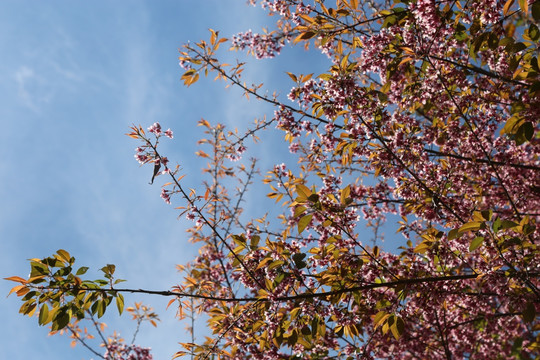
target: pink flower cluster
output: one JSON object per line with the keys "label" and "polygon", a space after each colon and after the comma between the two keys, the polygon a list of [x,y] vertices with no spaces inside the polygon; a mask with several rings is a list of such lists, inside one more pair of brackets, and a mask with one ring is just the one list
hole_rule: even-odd
{"label": "pink flower cluster", "polygon": [[115,340],[106,345],[106,352],[104,355],[105,360],[152,360],[153,358],[150,352],[150,348],[143,348],[136,345],[127,345]]}
{"label": "pink flower cluster", "polygon": [[274,37],[270,34],[253,34],[251,30],[246,32],[237,34],[232,37],[232,46],[241,50],[248,49],[257,59],[272,58],[279,54],[284,45],[284,39]]}
{"label": "pink flower cluster", "polygon": [[169,129],[162,133],[161,125],[160,124],[156,122],[148,128],[148,131],[156,136],[161,136],[162,134],[171,139],[173,138],[173,132]]}
{"label": "pink flower cluster", "polygon": [[229,160],[234,161],[238,161],[242,158],[242,154],[246,151],[246,147],[242,144],[240,144],[232,148],[227,152],[226,156]]}
{"label": "pink flower cluster", "polygon": [[[137,161],[141,164],[145,164],[151,162],[158,166],[162,165],[166,168],[162,173],[168,172],[167,165],[169,160],[165,157],[157,158],[154,150],[155,144],[153,144],[147,139],[143,139],[145,140],[144,145],[139,146],[135,149],[136,153],[134,156]],[[158,140],[161,136],[165,136],[171,139],[173,138],[173,133],[171,129],[167,129],[167,130],[163,132],[160,124],[156,122],[148,128],[148,131],[153,134]]]}

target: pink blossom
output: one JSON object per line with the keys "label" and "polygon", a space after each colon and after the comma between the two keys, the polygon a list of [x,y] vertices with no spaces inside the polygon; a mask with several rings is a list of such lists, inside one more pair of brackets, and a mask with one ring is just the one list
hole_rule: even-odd
{"label": "pink blossom", "polygon": [[137,153],[139,154],[135,154],[134,156],[139,163],[143,164],[147,163],[150,159],[147,155],[141,154]]}
{"label": "pink blossom", "polygon": [[170,198],[170,192],[167,190],[163,188],[162,188],[160,197],[165,201],[165,203],[169,204],[171,203]]}
{"label": "pink blossom", "polygon": [[151,134],[152,133],[157,136],[161,134],[161,126],[160,124],[156,122],[148,128],[148,130]]}

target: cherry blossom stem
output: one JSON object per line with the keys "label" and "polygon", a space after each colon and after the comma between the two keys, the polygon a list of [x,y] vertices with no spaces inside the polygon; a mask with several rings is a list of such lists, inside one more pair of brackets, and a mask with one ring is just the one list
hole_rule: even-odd
{"label": "cherry blossom stem", "polygon": [[[170,176],[185,200],[194,208],[196,212],[205,223],[218,238],[227,248],[230,252],[241,265],[248,274],[259,287],[261,289],[265,288],[261,282],[257,279],[253,273],[242,260],[234,250],[221,235],[217,230],[217,229],[204,215],[201,210],[196,207],[193,201],[185,191],[179,182],[174,173],[169,173]],[[155,154],[155,157],[161,161],[162,157],[158,152],[157,149],[153,143],[141,135],[140,135],[143,140],[151,147]]]}
{"label": "cherry blossom stem", "polygon": [[101,354],[99,353],[95,350],[89,345],[79,336],[77,332],[76,332],[69,326],[67,327],[72,334],[77,340],[79,342],[86,348],[95,355],[103,359],[105,359],[105,357]]}

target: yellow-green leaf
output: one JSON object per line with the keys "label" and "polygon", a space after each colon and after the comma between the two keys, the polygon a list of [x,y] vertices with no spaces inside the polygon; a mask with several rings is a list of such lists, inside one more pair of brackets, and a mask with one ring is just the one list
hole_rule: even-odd
{"label": "yellow-green leaf", "polygon": [[57,252],[58,256],[59,254],[60,259],[64,261],[65,263],[69,263],[71,257],[69,253],[66,251],[62,249],[59,249]]}
{"label": "yellow-green leaf", "polygon": [[396,320],[390,327],[390,329],[395,339],[398,340],[401,335],[403,334],[405,326],[404,322],[401,317],[395,316]]}
{"label": "yellow-green leaf", "polygon": [[48,307],[46,303],[42,304],[41,306],[38,321],[39,325],[44,325],[48,323],[49,314]]}
{"label": "yellow-green leaf", "polygon": [[451,230],[450,230],[447,236],[448,240],[452,240],[457,238],[461,235],[458,230],[459,229],[453,229]]}
{"label": "yellow-green leaf", "polygon": [[390,314],[389,314],[384,311],[379,311],[375,316],[373,321],[374,323],[375,328],[379,326],[389,317],[390,317]]}
{"label": "yellow-green leaf", "polygon": [[472,241],[469,248],[469,251],[473,251],[477,249],[477,248],[481,246],[484,240],[484,237],[475,237]]}
{"label": "yellow-green leaf", "polygon": [[306,186],[302,184],[297,184],[295,188],[299,198],[302,200],[307,200],[307,199],[312,193],[310,189]]}
{"label": "yellow-green leaf", "polygon": [[118,310],[119,314],[121,315],[123,311],[124,307],[124,299],[122,294],[118,293],[116,297],[116,303]]}
{"label": "yellow-green leaf", "polygon": [[427,241],[423,241],[414,248],[414,252],[417,253],[423,254],[432,247],[432,243]]}
{"label": "yellow-green leaf", "polygon": [[303,232],[305,229],[310,223],[312,219],[312,214],[309,214],[304,216],[299,220],[298,225],[298,232],[299,234]]}
{"label": "yellow-green leaf", "polygon": [[458,231],[460,232],[475,231],[480,229],[483,223],[478,221],[472,221],[474,222],[469,222],[460,227]]}
{"label": "yellow-green leaf", "polygon": [[297,217],[304,213],[307,209],[305,206],[299,206],[295,208],[294,212],[294,216]]}
{"label": "yellow-green leaf", "polygon": [[350,197],[350,185],[348,185],[348,186],[341,190],[340,199],[342,205],[344,205],[346,204],[346,200]]}

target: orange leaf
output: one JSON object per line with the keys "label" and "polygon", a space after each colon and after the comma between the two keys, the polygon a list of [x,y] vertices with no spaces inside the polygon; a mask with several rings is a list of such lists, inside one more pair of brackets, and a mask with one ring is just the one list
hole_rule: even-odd
{"label": "orange leaf", "polygon": [[28,281],[22,278],[17,276],[11,276],[13,277],[4,278],[4,280],[12,281],[21,283],[22,284],[26,284],[27,282]]}
{"label": "orange leaf", "polygon": [[507,0],[507,1],[503,7],[503,14],[505,17],[508,13],[510,8],[514,2],[514,0]]}
{"label": "orange leaf", "polygon": [[20,285],[21,289],[17,290],[16,292],[17,296],[21,297],[22,296],[26,294],[30,291],[30,289],[24,285]]}
{"label": "orange leaf", "polygon": [[14,292],[18,292],[20,289],[25,288],[25,285],[20,285],[13,287],[8,294],[8,296],[12,293]]}
{"label": "orange leaf", "polygon": [[518,0],[521,11],[525,13],[526,15],[528,14],[528,10],[529,2],[528,0]]}
{"label": "orange leaf", "polygon": [[175,301],[177,300],[175,299],[171,299],[168,303],[166,307],[167,310],[169,306]]}

